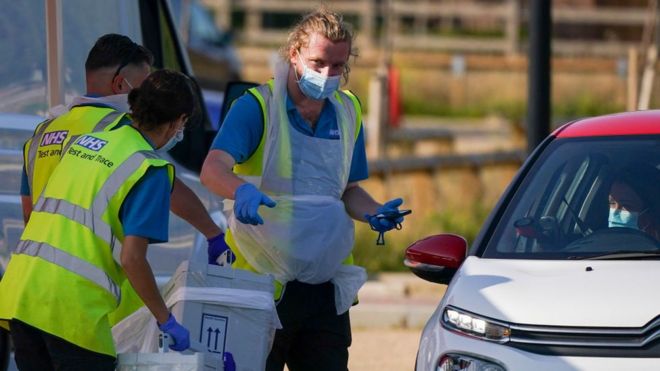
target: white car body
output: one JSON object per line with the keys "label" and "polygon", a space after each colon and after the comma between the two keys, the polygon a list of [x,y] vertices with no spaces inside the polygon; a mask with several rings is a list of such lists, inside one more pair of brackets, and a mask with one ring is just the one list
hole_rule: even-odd
{"label": "white car body", "polygon": [[[557,261],[484,259],[471,256],[466,259],[454,278],[438,308],[425,327],[420,342],[419,353],[427,356],[417,358],[417,370],[435,370],[438,351],[464,353],[491,360],[502,365],[508,370],[660,370],[660,359],[654,358],[567,357],[540,355],[520,350],[509,346],[477,339],[445,329],[441,324],[441,318],[444,308],[449,305],[490,318],[516,324],[581,327],[618,327],[631,328],[642,327],[657,317],[660,306],[660,295],[651,294],[658,291],[657,284],[660,280],[660,261]],[[660,325],[656,332],[660,337]]]}

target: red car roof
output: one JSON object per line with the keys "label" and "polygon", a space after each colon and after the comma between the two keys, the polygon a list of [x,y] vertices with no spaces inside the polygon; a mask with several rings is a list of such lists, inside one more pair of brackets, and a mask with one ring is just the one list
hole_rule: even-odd
{"label": "red car roof", "polygon": [[645,111],[626,112],[577,120],[558,129],[553,134],[559,138],[598,136],[642,135],[660,134],[660,110],[649,110]]}

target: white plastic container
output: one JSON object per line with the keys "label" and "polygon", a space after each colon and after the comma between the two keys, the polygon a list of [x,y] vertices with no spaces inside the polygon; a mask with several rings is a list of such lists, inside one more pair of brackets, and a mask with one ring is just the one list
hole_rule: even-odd
{"label": "white plastic container", "polygon": [[176,352],[169,352],[165,353],[126,353],[118,354],[116,371],[223,371],[222,361],[218,355],[209,353],[202,353],[184,354]]}
{"label": "white plastic container", "polygon": [[[271,348],[276,328],[281,328],[273,298],[274,285],[272,276],[255,274],[249,271],[185,261],[180,264],[172,278],[161,290],[167,306],[180,324],[189,329],[191,342],[198,344],[192,350],[214,355],[221,361],[224,352],[231,352],[238,371],[260,371],[265,369],[266,360]],[[176,352],[158,353],[158,328],[155,320],[146,307],[142,308],[112,328],[117,350],[121,357],[127,357],[132,354],[142,355],[152,353],[156,359],[161,356],[168,357],[172,354],[184,355]],[[149,368],[135,368],[135,370],[152,370]]]}
{"label": "white plastic container", "polygon": [[247,271],[212,265],[200,265],[198,270],[196,263],[189,266],[188,262],[183,262],[177,269],[172,279],[161,291],[176,319],[190,331],[191,340],[199,342],[208,352],[222,356],[223,352],[227,351],[232,353],[238,371],[255,371],[265,369],[266,360],[271,348],[275,331],[280,325],[273,300],[273,276],[255,274]]}

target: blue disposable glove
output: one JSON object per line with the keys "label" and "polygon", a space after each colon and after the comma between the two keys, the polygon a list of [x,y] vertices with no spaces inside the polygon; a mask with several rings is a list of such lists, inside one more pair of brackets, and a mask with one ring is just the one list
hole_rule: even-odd
{"label": "blue disposable glove", "polygon": [[250,183],[244,183],[236,189],[235,193],[234,214],[239,221],[245,224],[250,224],[254,225],[263,224],[263,220],[258,213],[259,206],[263,204],[268,207],[273,207],[277,204],[267,196],[258,190],[255,186]]}
{"label": "blue disposable glove", "polygon": [[170,335],[170,336],[175,342],[169,346],[171,350],[179,351],[183,351],[189,348],[190,344],[190,340],[189,331],[184,327],[177,322],[174,316],[170,313],[168,320],[164,323],[158,325],[159,329],[164,332]]}
{"label": "blue disposable glove", "polygon": [[[395,228],[400,228],[400,224],[405,220],[403,216],[396,214],[400,211],[398,207],[404,202],[401,198],[399,198],[388,201],[376,210],[376,214],[370,215],[366,213],[365,218],[368,222],[372,230],[379,232],[379,236],[377,240],[377,244],[380,245],[384,244],[384,233]],[[391,217],[386,215],[390,213],[397,215]]]}
{"label": "blue disposable glove", "polygon": [[217,261],[220,256],[225,253],[228,255],[227,263],[232,263],[235,261],[235,257],[229,246],[226,244],[224,239],[225,235],[224,233],[220,233],[220,234],[212,238],[208,239],[208,264],[218,265]]}
{"label": "blue disposable glove", "polygon": [[232,353],[225,351],[223,354],[223,363],[224,367],[223,370],[226,371],[236,371],[236,364],[234,359]]}

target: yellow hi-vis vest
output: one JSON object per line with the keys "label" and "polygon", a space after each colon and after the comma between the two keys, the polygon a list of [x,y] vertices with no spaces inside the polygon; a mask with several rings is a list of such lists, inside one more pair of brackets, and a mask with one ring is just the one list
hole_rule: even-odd
{"label": "yellow hi-vis vest", "polygon": [[135,128],[128,125],[113,131],[82,135],[68,148],[41,195],[0,283],[0,319],[17,319],[88,350],[114,356],[115,351],[108,314],[115,310],[122,299],[120,286],[127,280],[122,268],[113,257],[121,248],[125,235],[118,214],[125,198],[150,167],[168,167],[171,188],[174,176],[174,167],[156,154],[151,146]]}
{"label": "yellow hi-vis vest", "polygon": [[31,139],[27,141],[24,147],[24,162],[31,194],[33,205],[35,205],[51,174],[59,162],[63,143],[66,139],[73,140],[78,136],[85,133],[104,131],[113,129],[126,114],[108,107],[88,106],[76,106],[66,113],[54,119],[47,120],[38,125]]}
{"label": "yellow hi-vis vest", "polygon": [[[235,164],[233,171],[242,178],[247,180],[250,179],[253,184],[260,184],[260,180],[263,170],[263,162],[264,150],[269,123],[268,120],[274,80],[272,79],[265,84],[248,90],[257,100],[261,108],[263,123],[263,132],[258,146],[254,153],[245,161],[239,164]],[[362,114],[360,104],[356,96],[348,90],[344,90],[335,92],[336,98],[348,112],[348,117],[355,119],[355,138],[357,138],[362,126]],[[265,272],[257,272],[255,268],[250,265],[238,250],[230,230],[226,230],[225,241],[232,250],[236,258],[233,267],[259,273]],[[280,282],[274,280],[275,284],[274,300],[279,300],[282,294],[283,286]],[[354,259],[352,253],[342,262],[345,264],[354,264]]]}

